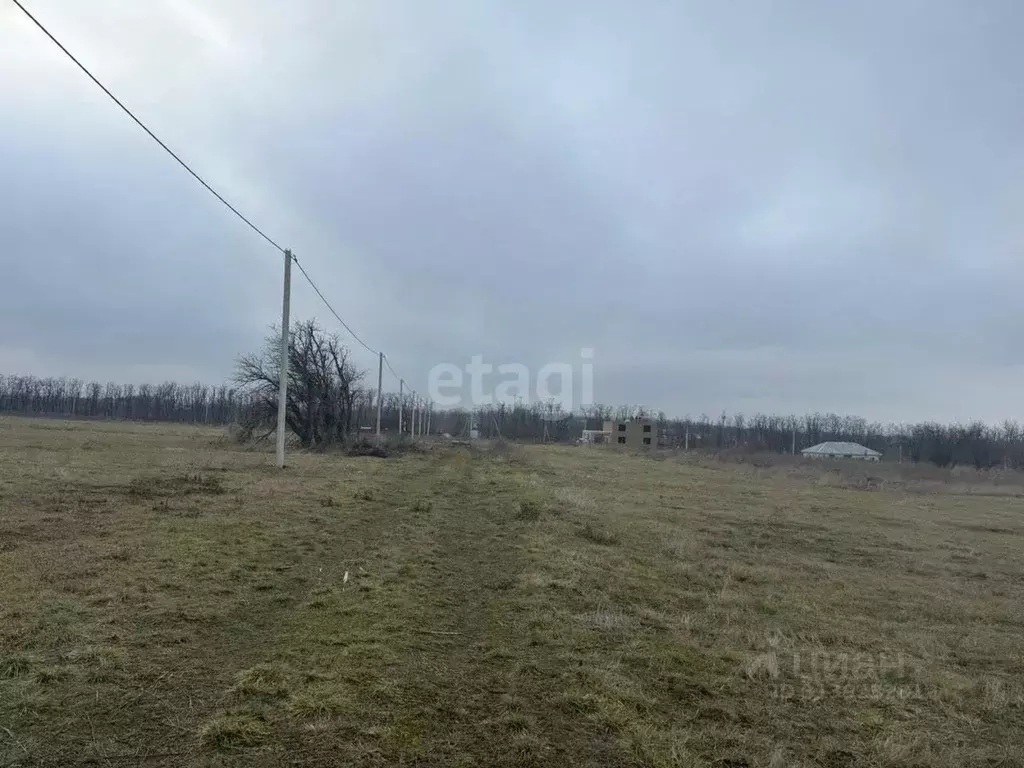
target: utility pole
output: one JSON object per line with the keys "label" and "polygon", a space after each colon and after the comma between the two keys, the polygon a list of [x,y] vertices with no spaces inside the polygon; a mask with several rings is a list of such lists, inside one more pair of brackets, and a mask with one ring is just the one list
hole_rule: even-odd
{"label": "utility pole", "polygon": [[417,418],[417,414],[418,398],[414,390],[412,397],[411,418],[410,423],[410,435],[414,440],[416,436]]}
{"label": "utility pole", "polygon": [[429,435],[430,433],[430,425],[432,409],[432,401],[428,403],[426,419],[426,434]]}
{"label": "utility pole", "polygon": [[398,434],[400,438],[403,433],[403,421],[404,399],[404,380],[400,379],[400,393],[398,407],[399,411],[398,416]]}
{"label": "utility pole", "polygon": [[382,377],[384,357],[382,351],[379,355],[378,382],[377,398],[376,421],[376,432],[377,442],[380,443],[381,437],[381,424],[382,402]]}
{"label": "utility pole", "polygon": [[277,466],[282,469],[285,464],[285,446],[287,391],[289,352],[289,324],[291,268],[292,256],[291,251],[286,249],[284,253],[284,279],[282,313],[279,370],[279,387],[276,442],[277,456]]}
{"label": "utility pole", "polygon": [[689,448],[690,436],[689,427],[687,424],[685,431],[685,435],[684,452],[688,452]]}
{"label": "utility pole", "polygon": [[792,433],[791,451],[791,455],[795,456],[796,436],[796,429],[794,426]]}

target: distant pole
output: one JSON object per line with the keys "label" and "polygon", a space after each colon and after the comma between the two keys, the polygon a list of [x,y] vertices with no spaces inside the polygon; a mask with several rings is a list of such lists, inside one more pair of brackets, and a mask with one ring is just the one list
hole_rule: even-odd
{"label": "distant pole", "polygon": [[792,433],[791,451],[791,455],[795,456],[796,436],[796,429],[794,426]]}
{"label": "distant pole", "polygon": [[412,397],[411,415],[410,424],[410,435],[414,440],[416,436],[418,398],[415,392],[413,392]]}
{"label": "distant pole", "polygon": [[684,451],[688,453],[689,447],[690,436],[689,427],[687,426],[685,430],[685,436]]}
{"label": "distant pole", "polygon": [[289,352],[289,326],[291,269],[292,255],[289,249],[284,251],[284,278],[279,366],[279,387],[276,442],[277,456],[277,466],[282,469],[285,464],[285,446],[287,391]]}
{"label": "distant pole", "polygon": [[430,425],[432,409],[432,401],[428,403],[426,419],[426,434],[429,435],[430,433]]}
{"label": "distant pole", "polygon": [[382,393],[382,377],[384,357],[382,351],[379,355],[378,382],[377,397],[376,422],[376,435],[378,443],[380,442],[381,434]]}
{"label": "distant pole", "polygon": [[403,420],[404,398],[404,380],[400,379],[400,391],[398,407],[399,411],[398,416],[398,433],[400,437],[403,432]]}

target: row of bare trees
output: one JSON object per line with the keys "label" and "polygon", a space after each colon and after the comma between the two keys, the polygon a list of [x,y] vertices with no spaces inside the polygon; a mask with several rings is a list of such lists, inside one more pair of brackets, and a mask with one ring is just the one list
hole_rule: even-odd
{"label": "row of bare trees", "polygon": [[563,441],[575,440],[583,429],[601,429],[607,419],[649,418],[656,422],[660,445],[706,452],[789,453],[826,441],[856,442],[883,453],[886,459],[933,463],[939,466],[969,465],[978,468],[1004,467],[1024,469],[1024,428],[1012,419],[995,426],[974,422],[967,424],[875,424],[859,417],[816,413],[803,416],[723,414],[714,419],[705,415],[695,418],[670,419],[662,412],[651,412],[641,407],[593,405],[571,414],[562,413],[545,403],[526,406],[489,406],[475,410],[472,414],[460,411],[439,414],[434,421],[452,431],[463,430],[471,422],[478,427],[481,436],[511,439]]}
{"label": "row of bare trees", "polygon": [[[176,383],[125,385],[62,377],[37,377],[29,375],[0,375],[0,413],[70,418],[185,422],[214,425],[240,425],[242,437],[265,437],[276,425],[279,361],[277,332],[271,332],[260,352],[239,358],[232,383],[214,387],[197,383],[186,385]],[[289,352],[289,386],[286,416],[287,428],[306,446],[328,446],[353,433],[375,427],[377,415],[376,393],[364,385],[365,373],[353,364],[349,351],[337,336],[328,334],[312,320],[293,324]],[[397,433],[399,425],[399,395],[385,392],[381,400],[381,422],[383,431]],[[409,405],[406,401],[404,420],[408,431]]]}
{"label": "row of bare trees", "polygon": [[704,416],[694,419],[671,420],[657,414],[663,442],[669,445],[689,445],[697,449],[785,453],[795,451],[826,441],[856,442],[883,453],[887,458],[934,463],[939,466],[971,465],[980,468],[999,466],[1024,468],[1024,430],[1014,421],[1008,420],[999,425],[988,425],[978,421],[965,424],[941,424],[930,422],[915,424],[887,424],[873,423],[859,417],[815,413],[801,417],[758,414],[748,417],[741,414],[723,415],[714,420]]}
{"label": "row of bare trees", "polygon": [[[474,409],[434,409],[431,414],[431,432],[465,436],[474,428],[480,436],[519,440],[574,441],[584,429],[600,429],[608,419],[650,418],[657,422],[660,445],[694,450],[790,453],[823,441],[853,441],[882,452],[886,458],[953,466],[1024,468],[1024,429],[1012,420],[996,426],[979,423],[945,425],[933,423],[901,425],[870,423],[863,418],[830,414],[812,414],[801,417],[759,414],[673,419],[637,406],[594,405],[569,414],[550,403],[489,405]],[[9,375],[0,377],[0,412],[37,416],[191,422],[216,425],[238,424],[243,438],[268,436],[276,427],[279,363],[277,333],[271,332],[260,352],[240,358],[232,384],[213,387],[201,384],[122,385],[75,379]],[[376,394],[338,336],[324,332],[314,321],[302,321],[292,326],[289,349],[289,386],[286,410],[287,428],[307,447],[322,447],[338,443],[351,434],[374,429],[377,413]],[[407,400],[402,412],[398,395],[386,392],[381,399],[382,430],[397,433],[401,411],[408,431],[410,408]]]}
{"label": "row of bare trees", "polygon": [[143,384],[138,386],[84,381],[73,378],[43,378],[31,376],[0,375],[0,412],[32,416],[53,416],[57,417],[173,421],[212,424],[228,424],[238,421],[251,405],[251,398],[246,393],[228,385],[213,387],[197,383],[186,386],[169,381],[159,385]]}

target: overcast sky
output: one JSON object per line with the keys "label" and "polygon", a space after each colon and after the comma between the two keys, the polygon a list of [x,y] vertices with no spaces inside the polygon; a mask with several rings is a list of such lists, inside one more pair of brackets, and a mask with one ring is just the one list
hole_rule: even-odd
{"label": "overcast sky", "polygon": [[[1024,418],[1024,5],[1017,0],[746,0],[737,2],[418,0],[23,0],[39,19],[165,140],[276,240],[292,249],[349,324],[422,392],[434,363],[466,364],[477,353],[492,363],[579,363],[580,348],[594,348],[595,396],[599,402],[641,404],[673,414],[834,411],[883,420]],[[0,371],[138,381],[223,381],[239,354],[253,350],[280,313],[281,257],[175,165],[6,0],[0,0]],[[306,284],[295,280],[292,317],[316,317],[341,331]],[[374,357],[359,350],[357,360],[376,374]]]}

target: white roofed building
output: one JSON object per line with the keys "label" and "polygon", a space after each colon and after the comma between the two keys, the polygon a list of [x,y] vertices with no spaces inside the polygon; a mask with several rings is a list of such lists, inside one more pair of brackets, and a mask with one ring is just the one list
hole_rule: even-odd
{"label": "white roofed building", "polygon": [[846,442],[825,442],[802,450],[801,453],[804,457],[811,458],[854,459],[873,461],[879,461],[882,454],[858,443]]}

